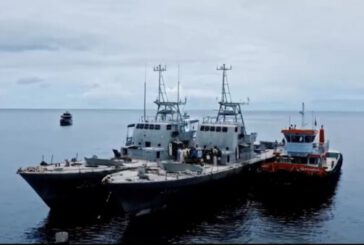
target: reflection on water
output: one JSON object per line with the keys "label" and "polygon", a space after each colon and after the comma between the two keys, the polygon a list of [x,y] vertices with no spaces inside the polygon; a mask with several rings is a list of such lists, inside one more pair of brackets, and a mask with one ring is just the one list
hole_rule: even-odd
{"label": "reflection on water", "polygon": [[293,188],[278,189],[274,187],[264,189],[260,188],[251,192],[251,197],[255,203],[255,208],[261,218],[259,225],[261,229],[257,233],[260,237],[260,242],[268,242],[272,241],[279,242],[293,242],[304,243],[321,242],[322,234],[325,230],[326,222],[333,219],[333,206],[335,202],[335,198],[337,186],[340,176],[339,175],[337,180],[328,185],[317,186],[313,189],[312,185],[308,187],[304,186]]}
{"label": "reflection on water", "polygon": [[261,202],[261,210],[263,215],[266,216],[282,217],[288,220],[305,219],[309,218],[311,216],[315,216],[319,211],[328,207],[332,204],[334,195],[335,195],[336,185],[334,185],[329,188],[322,189],[318,192],[313,192],[309,189],[304,190],[298,190],[294,189],[281,191],[275,190],[269,190],[258,192],[253,193],[252,195],[256,202]]}
{"label": "reflection on water", "polygon": [[49,243],[54,242],[55,233],[61,231],[65,231],[69,233],[69,241],[72,243],[112,243],[120,239],[120,229],[125,229],[126,223],[126,219],[116,213],[107,213],[100,216],[100,214],[88,212],[80,213],[72,213],[56,212],[50,211],[44,221],[40,225],[39,227],[33,229],[27,233],[28,239],[39,243]]}
{"label": "reflection on water", "polygon": [[220,239],[227,238],[235,233],[234,227],[238,226],[244,219],[247,208],[247,198],[245,194],[233,195],[229,194],[221,197],[215,197],[207,198],[197,203],[188,203],[188,200],[182,204],[148,216],[135,218],[130,221],[121,242],[136,242],[140,243],[145,242],[171,242],[175,243],[182,242],[196,242],[215,241]]}
{"label": "reflection on water", "polygon": [[311,242],[320,241],[320,236],[324,231],[325,221],[332,219],[332,205],[334,205],[337,182],[329,187],[313,192],[309,190],[278,190],[270,188],[257,188],[249,187],[249,191],[235,191],[234,194],[228,193],[210,197],[195,203],[185,202],[179,205],[154,214],[135,218],[131,218],[124,214],[115,212],[99,214],[95,213],[61,213],[49,212],[48,217],[37,227],[27,232],[27,240],[42,243],[54,242],[54,236],[57,231],[69,231],[70,243],[139,243],[154,242],[158,243],[167,242],[173,243],[236,242],[240,243],[253,242],[284,242],[288,240],[294,242]]}

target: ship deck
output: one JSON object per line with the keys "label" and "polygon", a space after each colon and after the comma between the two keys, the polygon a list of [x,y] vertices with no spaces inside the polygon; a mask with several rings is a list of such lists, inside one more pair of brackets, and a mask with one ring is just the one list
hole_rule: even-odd
{"label": "ship deck", "polygon": [[42,165],[25,167],[18,170],[18,173],[25,174],[66,174],[79,173],[100,172],[112,170],[119,168],[120,170],[127,169],[136,168],[144,166],[153,166],[157,164],[155,163],[147,162],[143,160],[134,160],[128,163],[124,163],[123,166],[116,166],[118,167],[112,166],[101,165],[95,166],[88,166],[85,161],[79,161],[68,164],[64,162],[60,163],[55,163],[43,166]]}
{"label": "ship deck", "polygon": [[[191,171],[190,169],[186,169],[183,171],[169,172],[162,168],[156,165],[145,168],[143,174],[135,170],[125,170],[114,173],[109,175],[104,178],[104,182],[111,184],[126,183],[141,183],[160,182],[180,180],[185,179],[204,176],[214,174],[221,173],[228,170],[243,168],[243,167],[260,163],[270,158],[274,157],[273,150],[266,150],[264,153],[260,154],[253,158],[245,161],[233,163],[226,165],[221,165],[205,164],[202,166],[197,164],[193,164],[201,169],[201,171]],[[172,162],[178,165],[180,163]]]}

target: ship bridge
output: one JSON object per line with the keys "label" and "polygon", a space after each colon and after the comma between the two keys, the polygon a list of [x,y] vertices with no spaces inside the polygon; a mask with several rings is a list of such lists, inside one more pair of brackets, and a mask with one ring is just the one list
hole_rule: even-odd
{"label": "ship bridge", "polygon": [[152,161],[169,159],[176,152],[178,147],[186,146],[190,146],[195,136],[198,120],[187,119],[187,115],[181,115],[180,105],[186,104],[186,99],[183,103],[179,98],[179,88],[178,91],[177,101],[169,101],[167,95],[164,81],[162,73],[166,70],[166,66],[158,65],[153,70],[158,73],[158,97],[154,102],[157,106],[157,111],[154,117],[150,119],[146,117],[145,112],[141,122],[128,125],[126,144],[122,149],[122,155],[134,158],[152,160]]}
{"label": "ship bridge", "polygon": [[[303,129],[289,128],[287,129],[283,129],[282,132],[287,142],[285,149],[287,153],[293,156],[300,156],[305,157],[325,154],[329,147],[329,141],[325,142],[323,137],[324,131],[321,127],[320,131],[313,129]],[[318,141],[317,138],[321,138]],[[320,137],[317,137],[318,134]]]}
{"label": "ship bridge", "polygon": [[241,109],[241,105],[246,103],[232,102],[226,71],[233,69],[224,64],[216,70],[222,70],[222,88],[221,99],[219,102],[219,109],[216,117],[205,117],[199,127],[196,136],[196,146],[205,149],[217,148],[222,151],[222,162],[229,162],[232,160],[237,161],[240,159],[247,159],[251,158],[253,144],[256,139],[257,133],[246,134],[246,130]]}
{"label": "ship bridge", "polygon": [[284,136],[287,143],[286,146],[286,151],[290,154],[294,155],[305,156],[309,154],[312,154],[316,152],[316,147],[314,143],[313,143],[315,139],[317,134],[317,130],[309,129],[303,129],[289,128],[287,129],[283,129],[282,132]]}
{"label": "ship bridge", "polygon": [[[291,124],[288,128],[282,129],[282,133],[287,143],[285,146],[287,153],[293,156],[299,156],[306,157],[309,155],[317,155],[324,154],[328,150],[329,146],[329,142],[325,142],[323,124],[319,131],[313,128],[309,129],[305,128],[306,123],[305,122],[305,106],[302,102],[302,110],[298,112],[301,114],[302,118],[301,124],[301,128],[297,128]],[[319,140],[317,141],[317,135],[319,135]],[[314,126],[317,126],[316,119]]]}

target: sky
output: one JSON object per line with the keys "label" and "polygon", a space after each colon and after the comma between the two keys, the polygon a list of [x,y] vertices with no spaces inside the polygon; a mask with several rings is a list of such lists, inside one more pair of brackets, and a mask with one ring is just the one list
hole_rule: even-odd
{"label": "sky", "polygon": [[129,0],[61,0],[0,0],[0,108],[56,108],[143,109],[143,83],[147,80],[147,108],[155,108],[153,102],[157,96],[158,74],[152,68],[160,63],[167,66],[164,78],[169,99],[174,100],[177,94],[178,66],[181,96],[187,98],[185,109],[217,109],[220,94],[222,74],[216,68],[223,64],[231,65],[233,69],[227,73],[233,101],[246,101],[249,96],[250,104],[243,109],[250,110],[298,110],[304,101],[308,110],[364,111],[364,0],[313,0],[309,1],[273,0]]}

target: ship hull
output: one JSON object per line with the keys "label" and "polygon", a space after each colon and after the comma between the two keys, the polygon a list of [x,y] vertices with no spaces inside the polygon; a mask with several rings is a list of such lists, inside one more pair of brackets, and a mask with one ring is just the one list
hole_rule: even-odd
{"label": "ship hull", "polygon": [[104,206],[108,197],[109,192],[107,190],[101,183],[103,177],[114,172],[116,172],[107,170],[109,171],[82,173],[69,173],[65,174],[49,173],[19,173],[41,198],[47,205],[47,206],[53,210],[65,210],[69,209],[90,210],[95,208]]}
{"label": "ship hull", "polygon": [[338,161],[335,167],[331,171],[319,172],[316,174],[312,172],[298,171],[278,170],[273,172],[271,171],[262,171],[262,169],[257,169],[255,181],[255,185],[260,186],[268,186],[293,188],[297,188],[301,187],[306,188],[312,188],[312,191],[316,191],[318,187],[322,187],[329,186],[335,183],[340,175],[342,166],[343,158],[342,154],[339,155]]}
{"label": "ship hull", "polygon": [[72,124],[72,120],[60,120],[60,126],[71,126]]}
{"label": "ship hull", "polygon": [[[107,184],[108,187],[112,194],[117,200],[123,210],[129,214],[138,216],[144,214],[151,213],[167,207],[187,204],[186,202],[192,203],[204,199],[204,197],[210,197],[217,193],[222,192],[226,193],[235,191],[242,186],[237,184],[242,181],[241,175],[243,167],[237,167],[235,168],[220,172],[206,175],[171,181],[152,182],[124,183],[117,183]],[[232,186],[233,188],[228,189],[227,186]]]}

